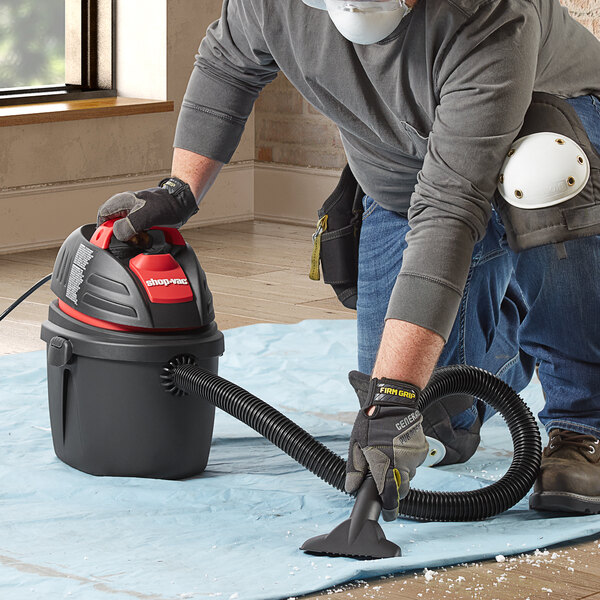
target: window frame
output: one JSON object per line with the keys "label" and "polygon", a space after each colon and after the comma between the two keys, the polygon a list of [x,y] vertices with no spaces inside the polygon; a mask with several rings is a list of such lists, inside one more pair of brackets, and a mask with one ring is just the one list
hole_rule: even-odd
{"label": "window frame", "polygon": [[0,89],[0,106],[4,106],[112,97],[117,96],[116,83],[116,0],[65,0],[65,84],[61,86],[51,86],[8,88]]}

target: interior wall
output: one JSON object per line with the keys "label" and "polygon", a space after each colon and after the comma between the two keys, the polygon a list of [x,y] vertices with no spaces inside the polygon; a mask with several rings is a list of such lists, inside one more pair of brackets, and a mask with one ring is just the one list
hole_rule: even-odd
{"label": "interior wall", "polygon": [[[178,111],[194,61],[194,54],[209,24],[220,15],[221,0],[117,0],[120,19],[118,30],[119,52],[126,60],[120,61],[121,71],[118,81],[120,94],[174,100],[175,112],[4,127],[0,128],[0,252],[56,245],[79,224],[95,220],[97,207],[115,191],[142,189],[155,184],[170,171],[172,144]],[[231,163],[205,200],[205,209],[194,218],[194,222],[221,222],[253,218],[253,191],[247,182],[252,179],[252,161],[254,157],[254,123],[250,121],[244,138]]]}

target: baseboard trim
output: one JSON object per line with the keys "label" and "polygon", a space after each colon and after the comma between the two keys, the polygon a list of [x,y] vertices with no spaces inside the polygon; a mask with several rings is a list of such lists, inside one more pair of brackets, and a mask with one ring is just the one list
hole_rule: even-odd
{"label": "baseboard trim", "polygon": [[254,170],[254,217],[258,219],[291,224],[306,225],[315,225],[317,218],[317,211],[336,186],[339,180],[340,174],[339,170],[271,164],[267,163],[256,163]]}
{"label": "baseboard trim", "polygon": [[[76,228],[83,224],[95,221],[97,208],[112,195],[125,190],[138,190],[154,186],[169,172],[154,172],[142,174],[53,184],[0,191],[0,222],[3,226],[0,242],[0,254],[5,254],[56,247]],[[254,217],[254,192],[251,184],[254,166],[252,160],[225,166],[218,180],[203,201],[202,210],[188,223],[188,227],[194,227],[250,220]]]}
{"label": "baseboard trim", "polygon": [[316,226],[317,220],[316,213],[314,218],[306,217],[293,217],[277,214],[272,214],[261,212],[255,212],[254,217],[255,220],[260,221],[290,225],[295,225],[312,227]]}

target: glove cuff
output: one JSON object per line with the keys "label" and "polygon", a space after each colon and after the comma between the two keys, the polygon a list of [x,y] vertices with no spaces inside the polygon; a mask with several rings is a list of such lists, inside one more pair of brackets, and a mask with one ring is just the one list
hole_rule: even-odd
{"label": "glove cuff", "polygon": [[412,408],[416,408],[422,390],[417,386],[409,383],[397,380],[385,378],[371,378],[367,375],[361,372],[353,370],[348,375],[349,381],[357,394],[361,408],[364,409],[374,405],[380,405],[391,406],[398,405]]}
{"label": "glove cuff", "polygon": [[400,406],[412,408],[416,409],[421,391],[419,387],[409,383],[397,380],[385,378],[372,378],[370,382],[369,389],[366,399],[365,406]]}
{"label": "glove cuff", "polygon": [[182,225],[183,224],[198,212],[198,206],[194,195],[191,190],[190,185],[176,177],[171,177],[160,180],[159,187],[168,191],[171,196],[177,201],[181,208]]}

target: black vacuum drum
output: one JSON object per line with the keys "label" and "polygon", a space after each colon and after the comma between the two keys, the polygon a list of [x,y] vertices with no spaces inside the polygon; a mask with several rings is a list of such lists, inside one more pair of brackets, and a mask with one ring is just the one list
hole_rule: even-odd
{"label": "black vacuum drum", "polygon": [[191,363],[215,373],[224,348],[223,335],[216,327],[211,295],[206,283],[206,277],[193,251],[175,229],[159,228],[151,230],[140,245],[122,243],[112,237],[112,221],[96,229],[94,225],[85,225],[71,234],[60,249],[55,265],[51,286],[57,298],[50,306],[48,319],[42,326],[41,337],[47,344],[49,406],[54,449],[60,459],[79,470],[96,475],[127,476],[175,479],[197,475],[205,469],[212,439],[214,406],[200,398],[166,392],[161,375],[165,369],[180,363]]}

